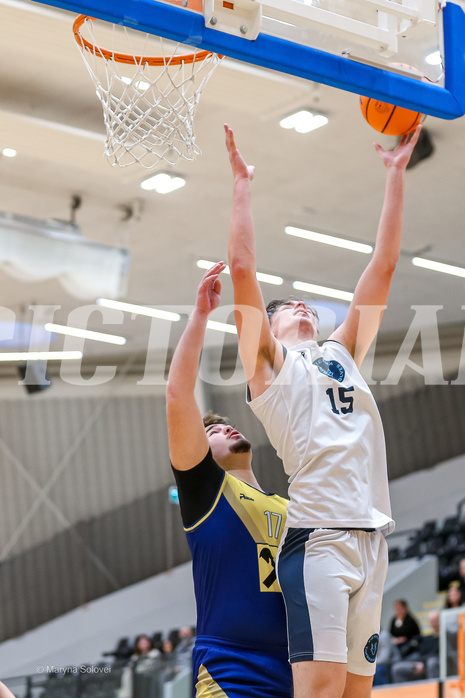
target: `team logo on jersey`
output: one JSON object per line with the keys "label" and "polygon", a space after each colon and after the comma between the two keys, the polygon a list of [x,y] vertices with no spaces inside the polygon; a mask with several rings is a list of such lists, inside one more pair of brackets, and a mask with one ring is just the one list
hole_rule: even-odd
{"label": "team logo on jersey", "polygon": [[275,559],[277,551],[277,547],[260,544],[257,545],[259,567],[260,587],[260,591],[267,591],[278,592],[281,590],[277,579]]}
{"label": "team logo on jersey", "polygon": [[343,382],[345,375],[345,371],[342,365],[337,361],[333,360],[327,361],[323,358],[319,358],[312,363],[318,368],[321,373],[339,382]]}
{"label": "team logo on jersey", "polygon": [[369,639],[364,649],[364,655],[366,659],[369,663],[374,663],[376,659],[377,651],[378,653],[379,638],[379,634],[373,634]]}

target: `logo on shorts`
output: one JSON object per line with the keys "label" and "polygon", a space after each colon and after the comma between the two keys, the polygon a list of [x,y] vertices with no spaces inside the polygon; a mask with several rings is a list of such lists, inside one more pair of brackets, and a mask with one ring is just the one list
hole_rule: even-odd
{"label": "logo on shorts", "polygon": [[377,651],[378,653],[379,638],[379,634],[375,634],[370,637],[365,646],[364,651],[364,655],[366,659],[369,663],[374,663],[376,659]]}
{"label": "logo on shorts", "polygon": [[344,368],[339,362],[334,360],[330,360],[329,362],[322,358],[319,358],[312,363],[318,368],[321,373],[341,383],[344,380],[345,372]]}

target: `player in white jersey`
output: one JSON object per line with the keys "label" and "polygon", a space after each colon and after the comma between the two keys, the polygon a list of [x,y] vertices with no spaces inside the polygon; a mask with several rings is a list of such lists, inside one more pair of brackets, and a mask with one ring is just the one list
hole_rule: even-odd
{"label": "player in white jersey", "polygon": [[358,369],[378,330],[401,246],[405,170],[420,132],[420,126],[391,152],[375,147],[387,170],[385,197],[373,255],[358,283],[345,320],[321,347],[316,343],[318,317],[302,300],[279,301],[266,309],[256,276],[255,249],[250,187],[254,172],[237,150],[232,130],[225,124],[226,142],[234,178],[234,189],[229,240],[229,265],[234,288],[240,355],[246,373],[249,403],[264,425],[270,439],[284,463],[290,482],[287,528],[279,557],[278,574],[287,609],[290,659],[293,671],[295,698],[369,698],[377,651],[382,592],[387,568],[387,547],[383,536],[393,530],[388,493],[385,448],[382,425],[375,402]]}

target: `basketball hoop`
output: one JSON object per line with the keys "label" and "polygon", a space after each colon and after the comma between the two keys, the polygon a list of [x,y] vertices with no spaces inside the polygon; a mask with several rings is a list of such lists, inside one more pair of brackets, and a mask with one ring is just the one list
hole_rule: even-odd
{"label": "basketball hoop", "polygon": [[[125,52],[102,48],[96,36],[98,26],[104,24],[88,16],[79,15],[73,25],[74,36],[95,86],[97,95],[102,104],[106,129],[105,154],[113,166],[125,167],[138,162],[146,169],[154,167],[162,161],[174,165],[180,157],[191,161],[201,152],[195,141],[194,118],[202,89],[223,57],[209,51],[192,49],[190,54],[180,53],[180,46],[146,34],[135,39],[124,26],[113,25],[112,38],[130,48]],[[133,44],[142,42],[142,49],[155,40],[159,42],[160,56],[146,55],[144,50],[138,51]],[[90,38],[82,35],[83,29]]]}

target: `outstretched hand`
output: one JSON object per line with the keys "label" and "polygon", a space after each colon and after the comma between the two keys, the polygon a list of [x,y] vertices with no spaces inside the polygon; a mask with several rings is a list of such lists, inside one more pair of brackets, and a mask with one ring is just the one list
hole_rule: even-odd
{"label": "outstretched hand", "polygon": [[406,168],[410,159],[411,155],[420,135],[422,126],[418,125],[413,133],[405,135],[397,146],[393,151],[386,151],[378,144],[374,144],[375,149],[380,156],[387,168],[392,167],[396,167],[402,169]]}
{"label": "outstretched hand", "polygon": [[221,291],[221,282],[218,275],[226,268],[226,264],[221,261],[213,265],[204,275],[198,288],[196,302],[196,308],[200,311],[208,315],[216,309],[220,303]]}
{"label": "outstretched hand", "polygon": [[232,129],[225,123],[224,126],[226,137],[226,144],[234,177],[236,179],[244,178],[252,181],[254,174],[254,166],[248,166],[238,150],[236,148],[234,136]]}

